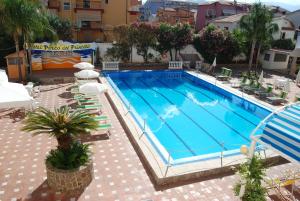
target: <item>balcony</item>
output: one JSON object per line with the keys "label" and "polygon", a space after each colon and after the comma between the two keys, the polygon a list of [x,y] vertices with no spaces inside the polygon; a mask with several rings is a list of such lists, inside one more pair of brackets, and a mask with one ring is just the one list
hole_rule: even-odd
{"label": "balcony", "polygon": [[97,1],[83,0],[77,0],[76,3],[75,7],[74,9],[76,13],[78,11],[76,10],[80,10],[95,11],[99,11],[103,12],[105,10],[101,8],[101,1]]}
{"label": "balcony", "polygon": [[48,3],[47,7],[48,5],[48,9],[54,9],[59,10],[60,6],[59,0],[49,0]]}

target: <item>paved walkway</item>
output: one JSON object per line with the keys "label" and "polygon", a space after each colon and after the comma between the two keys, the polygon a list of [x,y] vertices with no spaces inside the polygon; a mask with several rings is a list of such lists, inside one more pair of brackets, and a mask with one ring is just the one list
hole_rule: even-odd
{"label": "paved walkway", "polygon": [[[168,200],[177,201],[190,200],[199,201],[203,200],[208,201],[213,201],[222,200],[233,201],[237,198],[233,195],[232,188],[237,179],[234,175],[204,181],[200,181],[179,186],[162,189],[156,189],[153,185],[136,153],[106,99],[102,96],[102,100],[104,107],[104,113],[109,116],[113,124],[112,135],[110,139],[102,138],[90,139],[93,143],[92,147],[93,155],[95,178],[86,190],[81,194],[77,196],[71,196],[52,191],[47,187],[44,160],[48,151],[56,146],[56,141],[46,135],[42,135],[34,137],[27,133],[21,131],[23,114],[21,113],[12,113],[12,110],[0,112],[0,201],[21,200],[39,201],[68,200],[115,201],[152,201]],[[69,105],[73,103],[67,90],[72,85],[68,84],[56,85],[42,86],[42,91],[38,100],[41,106],[51,108],[67,104]],[[268,175],[277,176],[284,171],[296,167],[292,164],[285,164],[279,166],[273,167],[268,170]]]}

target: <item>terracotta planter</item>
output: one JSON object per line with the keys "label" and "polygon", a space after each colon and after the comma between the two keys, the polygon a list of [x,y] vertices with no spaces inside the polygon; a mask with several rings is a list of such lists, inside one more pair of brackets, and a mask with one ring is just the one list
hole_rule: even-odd
{"label": "terracotta planter", "polygon": [[90,184],[92,180],[94,175],[93,170],[93,163],[92,161],[87,164],[87,165],[79,167],[78,169],[68,170],[64,170],[58,169],[54,167],[50,164],[46,162],[47,177],[47,181],[49,186],[53,189],[57,191],[65,192],[69,192],[69,193],[82,191]]}

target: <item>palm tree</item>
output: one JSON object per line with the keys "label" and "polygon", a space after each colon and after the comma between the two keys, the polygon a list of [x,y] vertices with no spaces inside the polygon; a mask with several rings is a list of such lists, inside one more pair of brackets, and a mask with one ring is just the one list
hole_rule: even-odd
{"label": "palm tree", "polygon": [[273,34],[279,30],[278,25],[272,22],[273,15],[271,11],[267,10],[266,13],[264,21],[264,27],[261,28],[263,29],[259,32],[257,40],[258,44],[255,67],[257,68],[259,59],[258,59],[260,54],[261,48],[264,46],[269,46],[273,40]]}
{"label": "palm tree", "polygon": [[34,111],[29,113],[24,121],[25,126],[21,129],[24,131],[32,132],[33,135],[43,134],[47,134],[55,137],[58,143],[58,149],[66,151],[70,149],[73,143],[76,136],[86,133],[90,130],[96,130],[98,126],[98,122],[89,114],[83,110],[75,110],[74,112],[70,112],[70,107],[62,107],[53,111],[51,111],[45,108],[41,107]]}
{"label": "palm tree", "polygon": [[276,30],[278,30],[275,25],[271,23],[272,19],[272,15],[271,11],[268,10],[265,5],[263,5],[260,3],[254,3],[252,6],[251,11],[249,14],[242,17],[240,23],[240,27],[242,31],[249,40],[251,43],[251,50],[249,58],[249,70],[251,70],[253,61],[254,51],[257,44],[259,47],[259,51],[260,51],[262,44],[268,40]]}
{"label": "palm tree", "polygon": [[[4,31],[13,37],[18,58],[19,58],[20,54],[20,39],[23,38],[23,47],[27,41],[27,43],[33,42],[35,38],[40,36],[48,32],[53,32],[49,24],[43,9],[38,1],[30,0],[1,0],[0,7],[0,23],[2,23],[4,27]],[[22,82],[22,77],[21,64],[19,59],[18,64],[19,78]]]}

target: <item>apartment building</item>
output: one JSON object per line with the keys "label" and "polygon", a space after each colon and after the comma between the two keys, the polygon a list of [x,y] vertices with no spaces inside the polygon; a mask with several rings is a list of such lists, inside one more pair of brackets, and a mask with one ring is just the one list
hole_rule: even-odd
{"label": "apartment building", "polygon": [[135,0],[48,0],[46,3],[47,8],[53,13],[64,19],[69,19],[72,23],[74,27],[73,32],[73,39],[78,42],[109,41],[113,41],[112,31],[114,26],[125,24],[129,24],[138,20],[139,16],[139,6],[141,5],[141,1]]}
{"label": "apartment building", "polygon": [[173,25],[177,23],[187,23],[191,25],[192,26],[194,26],[195,22],[194,15],[196,14],[192,11],[184,8],[160,8],[157,12],[157,18],[158,22],[163,23],[161,22],[171,24]]}
{"label": "apartment building", "polygon": [[178,0],[147,0],[140,8],[140,20],[143,21],[148,21],[152,18],[156,16],[158,10],[162,8],[184,8],[189,10],[196,9],[198,4],[196,3],[191,0],[186,1]]}
{"label": "apartment building", "polygon": [[213,20],[219,17],[226,16],[234,15],[240,13],[244,13],[250,10],[250,5],[246,4],[236,4],[233,2],[221,1],[217,1],[215,2],[207,2],[200,4],[199,4],[197,12],[196,26],[196,30],[200,30],[210,23]]}

